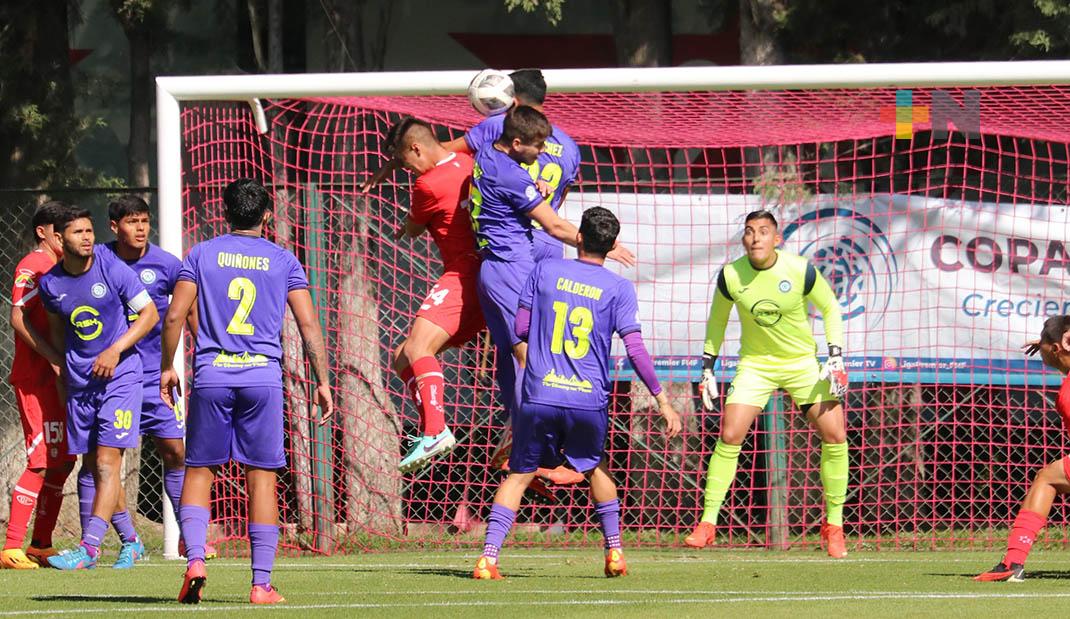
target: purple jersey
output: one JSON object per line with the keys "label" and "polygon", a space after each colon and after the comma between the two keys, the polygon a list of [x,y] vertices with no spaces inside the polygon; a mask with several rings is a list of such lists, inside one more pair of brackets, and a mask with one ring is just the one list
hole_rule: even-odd
{"label": "purple jersey", "polygon": [[301,265],[292,253],[263,238],[232,234],[226,234],[195,245],[184,260],[178,278],[197,284],[198,322],[195,356],[195,383],[198,387],[281,386],[281,334],[289,291],[308,288],[306,275]]}
{"label": "purple jersey", "polygon": [[532,220],[526,215],[544,201],[534,182],[520,165],[506,154],[494,148],[485,148],[477,153],[473,171],[473,181],[470,191],[470,211],[478,247],[482,253],[504,261],[532,261]]}
{"label": "purple jersey", "polygon": [[[64,270],[62,262],[51,269],[42,279],[40,285],[41,297],[46,309],[63,320],[65,328],[65,356],[69,391],[76,392],[103,386],[106,382],[91,377],[91,370],[96,357],[114,343],[128,330],[127,309],[138,312],[152,301],[133,270],[109,252],[101,252],[93,257],[89,270],[81,275],[72,275]],[[113,374],[113,381],[137,374],[137,383],[141,382],[142,367],[139,355],[133,348],[123,352]]]}
{"label": "purple jersey", "polygon": [[[163,320],[169,307],[170,300],[182,263],[177,257],[150,243],[144,255],[134,260],[122,260],[115,251],[115,241],[107,244],[97,245],[95,251],[98,255],[103,252],[107,252],[133,269],[149,294],[157,309],[160,319],[150,332],[134,346],[141,358],[143,369],[145,384],[158,384],[161,364],[161,335]],[[131,312],[127,318],[132,322],[137,318],[136,313]]]}
{"label": "purple jersey", "polygon": [[622,336],[641,330],[634,287],[630,282],[601,266],[577,260],[549,259],[537,263],[521,293],[519,306],[531,310],[526,369],[523,384],[523,401],[575,409],[600,410],[607,406],[609,389],[608,366],[613,332]]}

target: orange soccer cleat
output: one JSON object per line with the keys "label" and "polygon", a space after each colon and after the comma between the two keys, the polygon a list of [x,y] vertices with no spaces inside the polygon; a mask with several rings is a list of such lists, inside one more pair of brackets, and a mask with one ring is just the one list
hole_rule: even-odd
{"label": "orange soccer cleat", "polygon": [[253,585],[250,592],[250,603],[257,605],[270,605],[283,603],[287,601],[278,591],[270,585]]}
{"label": "orange soccer cleat", "polygon": [[4,569],[16,569],[20,570],[37,569],[40,565],[27,556],[21,548],[4,549],[0,555],[0,566]]}
{"label": "orange soccer cleat", "polygon": [[498,580],[503,579],[498,569],[496,562],[493,562],[489,557],[481,556],[477,562],[473,572],[473,579],[482,580]]}
{"label": "orange soccer cleat", "polygon": [[558,486],[578,484],[586,479],[585,475],[563,465],[553,469],[539,468],[535,471],[537,476],[550,481],[553,485]]}
{"label": "orange soccer cleat", "polygon": [[1001,562],[988,571],[972,578],[974,581],[983,582],[1024,582],[1025,578],[1024,566],[1019,563],[1008,564]]}
{"label": "orange soccer cleat", "polygon": [[847,552],[843,529],[841,526],[831,525],[827,521],[822,525],[820,533],[822,542],[826,548],[828,556],[837,559],[841,559],[847,557]]}
{"label": "orange soccer cleat", "polygon": [[687,546],[695,548],[703,548],[714,543],[716,530],[714,524],[709,522],[700,522],[692,532],[691,534],[686,537],[684,541]]}
{"label": "orange soccer cleat", "polygon": [[618,548],[606,549],[605,556],[605,565],[604,572],[606,577],[611,578],[627,575],[627,567],[622,550]]}
{"label": "orange soccer cleat", "polygon": [[188,567],[185,573],[182,587],[178,597],[178,601],[184,604],[197,604],[201,601],[203,589],[207,579],[205,565],[203,561],[194,561]]}

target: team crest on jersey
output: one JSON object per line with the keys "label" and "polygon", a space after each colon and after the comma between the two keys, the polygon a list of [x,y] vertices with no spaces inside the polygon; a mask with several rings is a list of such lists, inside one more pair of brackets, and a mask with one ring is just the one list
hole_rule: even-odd
{"label": "team crest on jersey", "polygon": [[36,281],[34,277],[34,272],[28,269],[20,269],[15,278],[14,284],[16,288],[28,289],[31,290],[36,287]]}
{"label": "team crest on jersey", "polygon": [[157,278],[156,272],[151,269],[145,269],[140,272],[140,280],[146,285],[154,283]]}
{"label": "team crest on jersey", "polygon": [[98,283],[93,284],[91,288],[91,293],[94,298],[103,298],[107,294],[107,290],[106,286],[102,283]]}
{"label": "team crest on jersey", "polygon": [[530,200],[534,200],[538,196],[538,192],[535,186],[529,185],[525,190],[526,197]]}
{"label": "team crest on jersey", "polygon": [[791,282],[785,279],[780,281],[778,288],[783,293],[787,293],[791,291],[792,287]]}

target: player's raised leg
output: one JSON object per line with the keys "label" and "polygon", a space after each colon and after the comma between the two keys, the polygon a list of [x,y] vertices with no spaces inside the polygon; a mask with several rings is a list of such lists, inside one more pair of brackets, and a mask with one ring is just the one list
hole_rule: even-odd
{"label": "player's raised leg", "polygon": [[406,473],[418,470],[429,464],[437,456],[448,454],[457,442],[445,422],[445,412],[443,403],[444,379],[441,366],[434,355],[449,343],[451,334],[426,318],[418,316],[414,321],[411,333],[395,352],[395,368],[399,375],[415,396],[415,401],[420,417],[419,434],[398,466],[399,471]]}

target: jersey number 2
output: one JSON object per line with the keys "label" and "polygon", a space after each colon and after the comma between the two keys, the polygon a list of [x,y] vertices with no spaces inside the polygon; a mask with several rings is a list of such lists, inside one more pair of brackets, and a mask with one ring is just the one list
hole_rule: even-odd
{"label": "jersey number 2", "polygon": [[238,277],[231,280],[228,289],[228,297],[232,300],[238,300],[238,305],[227,327],[226,331],[231,334],[246,336],[253,335],[255,330],[253,325],[247,322],[256,298],[256,287],[252,281],[244,277]]}
{"label": "jersey number 2", "polygon": [[[555,316],[551,345],[551,352],[555,354],[566,353],[570,358],[577,359],[583,358],[589,351],[590,347],[590,334],[593,327],[593,316],[589,308],[581,306],[573,307],[570,312],[568,303],[557,301],[552,304]],[[566,321],[571,325],[571,339],[565,340]]]}

